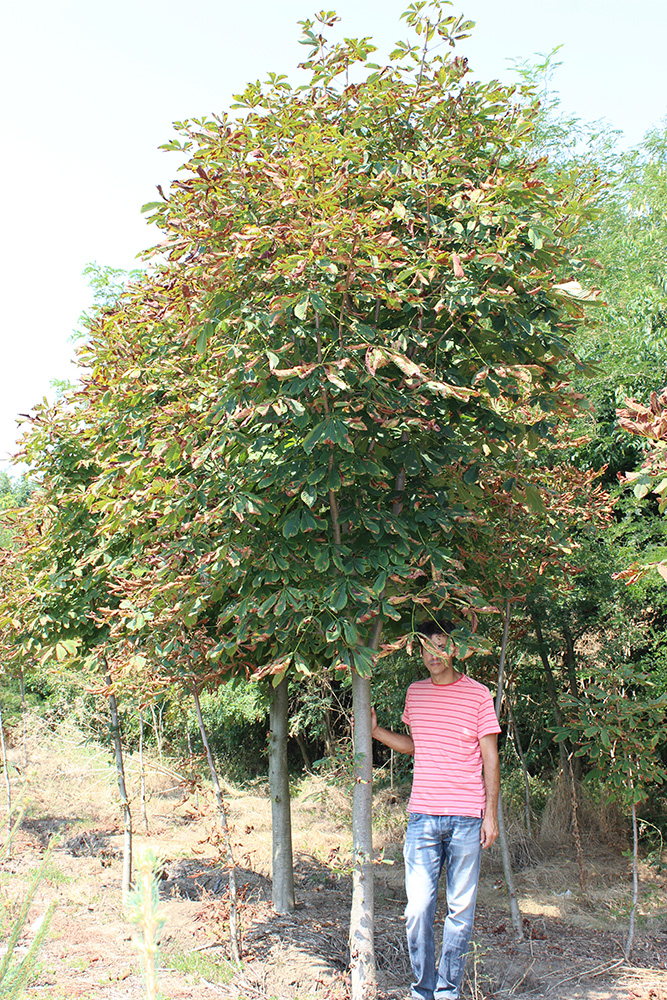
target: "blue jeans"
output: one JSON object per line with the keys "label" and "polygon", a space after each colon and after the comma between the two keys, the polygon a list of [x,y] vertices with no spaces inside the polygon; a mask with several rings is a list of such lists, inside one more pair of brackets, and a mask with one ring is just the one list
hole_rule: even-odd
{"label": "blue jeans", "polygon": [[[472,931],[481,857],[480,833],[482,817],[456,816],[435,816],[410,813],[404,850],[407,903],[406,911],[408,947],[415,979],[411,995],[414,1000],[459,1000],[466,956]],[[447,892],[447,914],[444,925],[442,950],[436,977],[434,930],[438,883],[443,866],[446,866]]]}

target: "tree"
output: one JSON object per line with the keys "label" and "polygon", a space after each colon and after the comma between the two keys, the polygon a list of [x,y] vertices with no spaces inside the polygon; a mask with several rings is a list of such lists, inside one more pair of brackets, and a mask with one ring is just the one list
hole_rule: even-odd
{"label": "tree", "polygon": [[558,728],[557,739],[574,738],[579,745],[578,756],[587,755],[595,764],[588,777],[603,782],[608,799],[620,803],[630,810],[633,835],[633,893],[628,935],[624,950],[628,961],[632,950],[635,917],[638,901],[638,849],[639,845],[637,809],[645,800],[650,784],[667,781],[667,773],[657,753],[658,745],[664,742],[664,720],[667,707],[667,694],[650,697],[651,680],[628,664],[616,663],[612,672],[606,670],[590,678],[582,697],[567,700],[568,717],[564,725]]}
{"label": "tree", "polygon": [[369,62],[373,47],[367,38],[330,45],[321,33],[337,19],[328,12],[302,24],[310,83],[295,88],[276,75],[238,95],[238,115],[182,123],[181,138],[167,145],[191,156],[166,199],[146,207],[165,235],[155,268],[93,317],[81,358],[89,373],[77,400],[79,427],[97,469],[85,502],[96,518],[100,558],[111,538],[128,535],[132,543],[109,564],[115,594],[104,626],[123,636],[131,620],[138,645],[153,635],[159,663],[172,670],[184,637],[200,650],[198,683],[217,683],[230,671],[273,679],[309,677],[321,663],[352,678],[355,720],[354,873],[351,944],[354,997],[373,994],[370,676],[377,654],[405,646],[417,615],[454,614],[460,624],[454,637],[460,649],[474,648],[475,611],[486,604],[470,581],[458,547],[486,494],[479,484],[485,464],[504,467],[524,441],[533,449],[577,403],[566,381],[579,364],[570,344],[590,295],[569,278],[574,262],[569,246],[595,195],[589,190],[548,186],[523,153],[535,120],[534,109],[516,107],[511,89],[467,81],[465,62],[443,52],[470,28],[437,3],[411,5],[404,18],[418,40],[399,44],[387,68]]}
{"label": "tree", "polygon": [[120,800],[125,826],[123,878],[123,895],[129,893],[132,862],[132,819],[125,781],[120,727],[115,692],[107,670],[105,645],[110,635],[99,611],[114,600],[109,591],[107,565],[124,542],[116,536],[102,552],[95,536],[96,519],[87,509],[84,496],[96,470],[76,433],[76,414],[66,406],[43,407],[33,422],[33,433],[26,438],[23,456],[31,465],[41,487],[34,490],[27,505],[13,512],[12,526],[15,533],[9,566],[14,586],[0,588],[0,625],[5,643],[9,643],[20,658],[33,657],[44,663],[52,659],[59,663],[81,655],[89,668],[106,676],[104,692],[109,710]]}

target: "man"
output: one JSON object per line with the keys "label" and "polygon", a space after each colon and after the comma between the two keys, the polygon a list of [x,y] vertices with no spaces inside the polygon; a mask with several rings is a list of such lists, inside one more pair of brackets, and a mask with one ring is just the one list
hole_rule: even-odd
{"label": "man", "polygon": [[[378,727],[376,715],[372,708],[372,736],[396,751],[414,755],[414,772],[404,853],[407,905],[405,913],[408,944],[415,979],[410,996],[415,1000],[458,1000],[472,930],[482,848],[490,847],[498,836],[497,809],[500,781],[497,742],[499,727],[489,689],[456,670],[453,665],[456,649],[449,636],[454,627],[450,621],[431,621],[419,628],[423,660],[430,676],[408,686],[403,721],[409,726],[410,736]],[[447,907],[441,957],[436,971],[434,929],[438,884],[443,865],[446,869]]]}

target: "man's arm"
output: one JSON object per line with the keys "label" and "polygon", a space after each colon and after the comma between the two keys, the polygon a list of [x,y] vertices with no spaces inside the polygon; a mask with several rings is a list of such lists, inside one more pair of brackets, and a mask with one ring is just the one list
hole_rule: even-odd
{"label": "man's arm", "polygon": [[397,733],[378,726],[375,708],[371,708],[371,733],[373,738],[398,752],[414,755],[414,743],[411,735]]}
{"label": "man's arm", "polygon": [[483,776],[486,794],[486,807],[481,829],[481,844],[483,848],[491,847],[499,834],[497,816],[500,785],[500,773],[496,734],[489,734],[480,738],[479,742],[483,765]]}

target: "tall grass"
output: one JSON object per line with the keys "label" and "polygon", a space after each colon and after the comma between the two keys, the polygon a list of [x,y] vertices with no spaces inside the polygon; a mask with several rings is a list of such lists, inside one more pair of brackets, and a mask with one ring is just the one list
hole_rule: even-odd
{"label": "tall grass", "polygon": [[160,995],[158,977],[159,955],[159,935],[164,922],[159,911],[159,897],[157,880],[155,874],[161,861],[153,852],[147,851],[138,860],[136,866],[137,877],[135,887],[128,897],[127,905],[129,918],[138,930],[133,942],[140,953],[142,960],[146,1000],[159,1000]]}
{"label": "tall grass", "polygon": [[[18,915],[15,919],[5,946],[5,952],[0,967],[0,999],[5,1000],[14,1000],[24,995],[25,988],[33,977],[37,954],[44,938],[47,934],[56,903],[51,903],[42,918],[38,929],[26,953],[19,959],[16,954],[18,942],[26,924],[29,912],[38,888],[50,862],[54,844],[52,840],[44,855],[41,865],[33,877],[23,901]],[[12,828],[12,834],[21,820],[22,814]],[[8,850],[8,845],[4,844],[3,851]]]}

